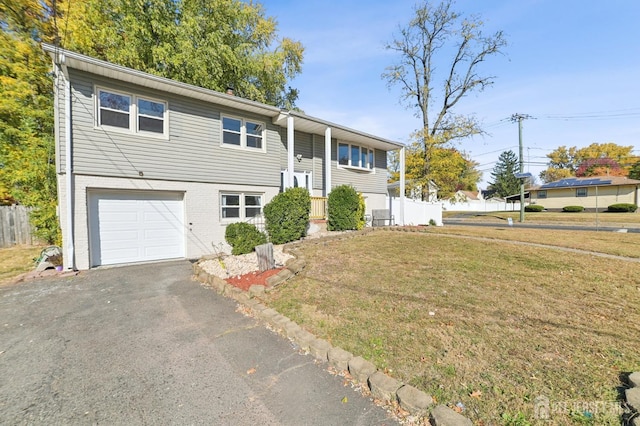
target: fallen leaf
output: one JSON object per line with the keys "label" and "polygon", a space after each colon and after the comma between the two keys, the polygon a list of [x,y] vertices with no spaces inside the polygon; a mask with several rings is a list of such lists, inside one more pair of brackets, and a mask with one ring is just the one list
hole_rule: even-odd
{"label": "fallen leaf", "polygon": [[424,356],[423,355],[420,359],[420,361],[424,363],[425,362],[427,361],[427,358]]}
{"label": "fallen leaf", "polygon": [[348,398],[346,396],[342,398],[341,402],[344,404],[346,404],[348,402]]}
{"label": "fallen leaf", "polygon": [[470,397],[478,399],[482,396],[482,392],[479,390],[478,390],[471,392],[469,395]]}
{"label": "fallen leaf", "polygon": [[249,375],[254,374],[256,372],[256,368],[252,368],[248,370],[247,373]]}

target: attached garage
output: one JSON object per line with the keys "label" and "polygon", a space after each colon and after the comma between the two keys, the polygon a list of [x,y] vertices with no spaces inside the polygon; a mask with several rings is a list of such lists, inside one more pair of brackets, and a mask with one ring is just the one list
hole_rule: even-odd
{"label": "attached garage", "polygon": [[89,191],[88,196],[88,210],[90,230],[91,265],[96,266],[180,258],[185,258],[185,237],[183,193],[156,191],[143,192],[139,191]]}

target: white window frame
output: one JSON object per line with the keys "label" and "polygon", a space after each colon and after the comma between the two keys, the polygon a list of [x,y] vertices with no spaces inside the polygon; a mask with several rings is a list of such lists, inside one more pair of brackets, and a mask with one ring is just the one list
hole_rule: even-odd
{"label": "white window frame", "polygon": [[[220,146],[227,148],[248,150],[256,152],[266,152],[266,124],[259,120],[249,119],[242,117],[226,114],[221,114],[220,119],[220,129],[221,133]],[[239,145],[224,143],[224,136],[225,132],[233,132],[229,130],[225,130],[224,125],[224,119],[226,118],[240,121],[240,143]],[[252,147],[247,145],[248,136],[254,136],[248,134],[247,129],[247,122],[263,126],[260,136],[261,140],[261,147]],[[234,130],[233,133],[237,133]]]}
{"label": "white window frame", "polygon": [[[116,90],[101,86],[95,86],[95,126],[99,129],[138,135],[148,137],[163,139],[168,139],[168,102],[164,100],[152,97],[139,95],[133,93]],[[130,98],[129,121],[129,128],[124,128],[101,123],[101,113],[102,108],[100,102],[100,92],[110,93]],[[163,124],[163,133],[139,130],[139,117],[144,117],[147,115],[139,114],[138,105],[138,100],[142,100],[162,104],[164,107],[162,118]],[[159,120],[159,117],[150,117]]]}
{"label": "white window frame", "polygon": [[[337,168],[351,169],[370,172],[375,172],[375,150],[362,145],[352,144],[342,141],[338,141],[337,146],[336,158]],[[347,146],[348,158],[348,164],[340,164],[340,146]],[[354,148],[358,148],[358,165],[353,165],[352,160],[352,151]],[[364,156],[367,162],[365,166],[361,165],[363,157],[363,150],[367,150]]]}
{"label": "white window frame", "polygon": [[[245,198],[248,196],[260,197],[260,210],[259,214],[262,214],[265,204],[265,197],[264,193],[233,191],[220,191],[219,202],[220,200],[220,208],[219,215],[221,222],[230,223],[249,220],[255,216],[247,216],[247,208],[255,208],[258,206],[247,205]],[[226,206],[223,202],[224,196],[230,196],[239,196],[239,206]],[[239,208],[239,217],[224,217],[223,212],[225,208]]]}

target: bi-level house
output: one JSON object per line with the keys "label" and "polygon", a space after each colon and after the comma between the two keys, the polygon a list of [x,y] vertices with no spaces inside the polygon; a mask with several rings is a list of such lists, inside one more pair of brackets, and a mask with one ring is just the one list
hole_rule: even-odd
{"label": "bi-level house", "polygon": [[260,214],[264,206],[283,189],[295,186],[307,187],[312,196],[325,197],[335,185],[350,184],[365,196],[367,211],[386,208],[387,174],[387,151],[403,148],[401,144],[296,112],[152,75],[48,45],[42,45],[54,61],[55,88],[56,154],[59,212],[62,231],[65,269],[87,269],[95,266],[167,259],[196,258],[212,252],[214,246],[224,243],[225,226],[232,222],[247,221]]}

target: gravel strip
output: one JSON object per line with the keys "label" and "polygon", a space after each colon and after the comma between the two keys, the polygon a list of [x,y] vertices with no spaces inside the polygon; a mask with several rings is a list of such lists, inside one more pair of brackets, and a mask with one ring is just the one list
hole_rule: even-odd
{"label": "gravel strip", "polygon": [[[224,255],[219,258],[202,261],[200,265],[203,270],[212,275],[222,278],[227,278],[246,274],[259,270],[256,252],[251,253],[237,256],[229,255]],[[294,256],[283,252],[282,246],[274,246],[273,251],[276,267],[282,267],[290,259]]]}

